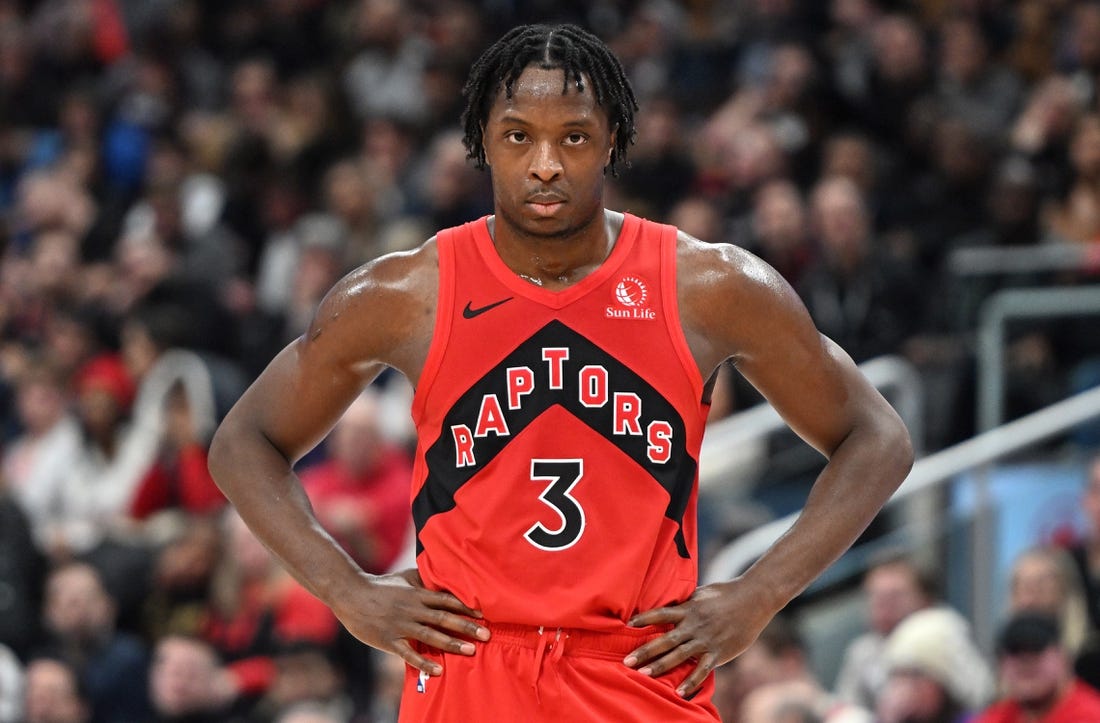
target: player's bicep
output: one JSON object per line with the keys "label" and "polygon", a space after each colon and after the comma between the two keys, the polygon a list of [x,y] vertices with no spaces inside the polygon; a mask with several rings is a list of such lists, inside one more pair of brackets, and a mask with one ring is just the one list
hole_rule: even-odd
{"label": "player's bicep", "polygon": [[838,446],[857,424],[857,415],[861,407],[859,400],[866,398],[869,387],[850,357],[837,344],[815,331],[803,338],[798,335],[780,336],[764,351],[745,356],[737,365],[739,370],[753,386],[757,388],[796,433],[827,456]]}
{"label": "player's bicep", "polygon": [[730,294],[736,302],[727,306],[726,330],[729,348],[738,370],[775,408],[795,432],[820,451],[829,455],[857,424],[862,402],[868,398],[870,387],[847,353],[818,331],[804,305],[791,287],[772,269],[758,260],[750,259],[732,276]]}
{"label": "player's bicep", "polygon": [[381,363],[350,364],[344,359],[303,336],[290,344],[280,352],[246,392],[234,411],[248,416],[252,426],[292,463],[319,443],[362,389],[383,368]]}
{"label": "player's bicep", "polygon": [[378,350],[386,347],[385,328],[374,321],[378,316],[378,305],[385,302],[384,292],[364,287],[354,273],[341,281],[323,300],[305,333],[282,350],[248,389],[225,421],[247,433],[259,433],[292,463],[311,449],[324,437],[357,395],[384,367]]}

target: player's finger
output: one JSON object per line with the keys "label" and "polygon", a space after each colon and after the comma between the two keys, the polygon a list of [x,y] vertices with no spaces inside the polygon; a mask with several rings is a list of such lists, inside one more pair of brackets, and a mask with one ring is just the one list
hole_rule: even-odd
{"label": "player's finger", "polygon": [[676,623],[683,619],[685,612],[679,607],[663,607],[650,610],[637,614],[628,621],[628,625],[632,627],[642,627],[653,625]]}
{"label": "player's finger", "polygon": [[442,674],[443,670],[442,665],[420,654],[411,646],[407,640],[399,639],[393,644],[393,652],[403,659],[406,663],[419,670],[433,676],[438,676]]}
{"label": "player's finger", "polygon": [[677,688],[677,693],[683,697],[690,697],[699,689],[715,666],[716,656],[712,653],[707,653],[700,657],[698,664],[688,676]]}
{"label": "player's finger", "polygon": [[415,626],[410,633],[409,637],[441,651],[468,656],[475,655],[476,647],[474,643],[456,638],[434,628],[426,626]]}
{"label": "player's finger", "polygon": [[421,602],[427,607],[435,609],[446,610],[470,617],[479,618],[483,617],[482,613],[469,607],[456,597],[448,593],[443,592],[423,590],[421,594]]}
{"label": "player's finger", "polygon": [[705,651],[705,647],[700,641],[690,641],[674,648],[662,656],[642,666],[637,672],[653,677],[657,677],[669,671],[693,657],[697,657]]}
{"label": "player's finger", "polygon": [[629,667],[635,667],[646,663],[657,657],[666,653],[682,644],[685,638],[681,631],[675,629],[647,642],[626,656],[623,662]]}
{"label": "player's finger", "polygon": [[484,641],[488,640],[490,636],[489,629],[466,617],[435,608],[428,608],[419,621],[428,626],[438,629],[448,630]]}

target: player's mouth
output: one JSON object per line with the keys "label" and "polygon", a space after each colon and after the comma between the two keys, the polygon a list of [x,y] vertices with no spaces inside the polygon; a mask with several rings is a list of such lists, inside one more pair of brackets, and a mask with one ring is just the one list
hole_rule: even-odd
{"label": "player's mouth", "polygon": [[565,203],[565,199],[559,195],[553,194],[537,194],[526,199],[526,205],[533,210],[536,215],[543,217],[554,216]]}
{"label": "player's mouth", "polygon": [[558,209],[564,206],[564,202],[557,201],[559,202],[529,202],[527,205],[536,213],[534,214],[544,217],[554,216],[557,213]]}

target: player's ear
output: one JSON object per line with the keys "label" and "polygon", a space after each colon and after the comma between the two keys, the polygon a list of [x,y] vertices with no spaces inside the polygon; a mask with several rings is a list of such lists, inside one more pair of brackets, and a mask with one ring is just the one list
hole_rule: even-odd
{"label": "player's ear", "polygon": [[605,160],[605,167],[607,167],[611,162],[614,150],[616,146],[616,141],[618,129],[618,125],[611,131],[610,135],[609,144]]}

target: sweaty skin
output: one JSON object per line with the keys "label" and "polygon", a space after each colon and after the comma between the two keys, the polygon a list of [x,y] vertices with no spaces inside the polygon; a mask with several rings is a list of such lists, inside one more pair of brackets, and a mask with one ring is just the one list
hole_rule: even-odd
{"label": "sweaty skin", "polygon": [[[798,297],[774,269],[741,248],[702,242],[681,233],[678,248],[678,293],[682,326],[703,379],[729,358],[795,431],[828,458],[797,523],[755,564],[736,580],[699,587],[687,602],[637,614],[630,625],[672,624],[672,630],[629,653],[623,663],[655,677],[692,658],[697,666],[677,690],[684,696],[694,692],[712,669],[746,650],[769,620],[854,542],[907,473],[913,459],[908,434],[890,406],[866,381],[847,354],[818,333]],[[431,342],[437,297],[438,259],[434,238],[414,251],[382,257],[347,275],[325,297],[308,331],[282,351],[230,411],[213,440],[209,461],[216,480],[257,535],[307,588],[329,605],[352,634],[369,645],[395,653],[420,670],[439,676],[442,668],[416,652],[410,642],[470,656],[490,632],[476,621],[482,616],[448,593],[424,589],[415,570],[380,577],[363,573],[318,524],[291,466],[323,438],[361,389],[387,365],[396,368],[416,386]],[[516,274],[553,291],[577,283],[607,258],[621,227],[623,215],[603,208],[604,170],[610,160],[615,130],[589,91],[571,84],[564,96],[562,71],[529,66],[516,82],[512,99],[499,94],[484,126],[485,153],[492,175],[495,214],[489,226],[499,255]]]}

